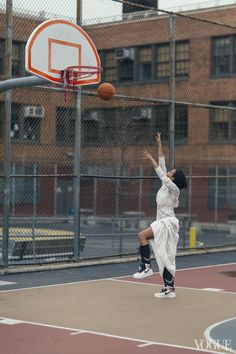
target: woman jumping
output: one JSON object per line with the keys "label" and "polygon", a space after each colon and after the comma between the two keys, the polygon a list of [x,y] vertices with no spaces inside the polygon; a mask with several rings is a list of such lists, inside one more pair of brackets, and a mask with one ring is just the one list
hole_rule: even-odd
{"label": "woman jumping", "polygon": [[158,132],[156,136],[159,163],[145,150],[143,153],[143,158],[151,161],[152,164],[155,171],[162,182],[162,186],[159,190],[156,197],[157,208],[156,219],[148,228],[139,233],[139,239],[141,260],[142,262],[139,267],[138,272],[133,275],[134,279],[139,279],[147,277],[153,274],[151,266],[150,251],[149,242],[153,249],[160,273],[164,281],[164,286],[160,293],[155,293],[154,296],[158,298],[175,298],[174,278],[176,269],[175,258],[176,257],[177,245],[179,237],[178,233],[179,229],[179,220],[175,217],[174,208],[178,208],[180,190],[187,187],[187,183],[185,175],[183,171],[178,169],[174,169],[167,172],[165,165],[165,159],[163,153],[161,142],[161,133]]}

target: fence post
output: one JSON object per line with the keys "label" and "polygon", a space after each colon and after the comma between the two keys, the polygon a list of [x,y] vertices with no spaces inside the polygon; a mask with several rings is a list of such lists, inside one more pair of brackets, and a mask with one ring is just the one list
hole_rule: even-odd
{"label": "fence post", "polygon": [[[11,103],[12,99],[11,95],[11,90],[7,90],[5,96],[5,115],[4,117],[5,121],[3,125],[4,132],[3,133],[3,145],[4,149],[3,168],[3,228],[2,256],[3,262],[3,267],[8,267],[8,256],[9,234],[10,195],[11,183],[11,176],[10,165],[11,161],[10,152],[10,141],[11,119]],[[12,0],[7,0],[6,5],[6,13],[7,19],[6,36],[5,59],[6,66],[5,67],[5,75],[6,79],[11,79],[12,67]]]}
{"label": "fence post", "polygon": [[[97,198],[98,182],[96,176],[93,181],[93,213],[95,217],[97,213]],[[96,175],[98,175],[98,166],[96,166]]]}
{"label": "fence post", "polygon": [[140,175],[139,182],[139,187],[138,202],[138,210],[141,214],[142,208],[142,203],[143,187],[143,177],[142,179],[143,173],[143,168],[141,165],[139,168],[139,177]]}
{"label": "fence post", "polygon": [[32,238],[33,252],[33,256],[34,262],[36,259],[36,229],[35,231],[37,212],[37,174],[37,166],[38,165],[34,164],[33,181],[33,206],[32,225]]}
{"label": "fence post", "polygon": [[218,190],[219,186],[218,185],[219,181],[218,183],[219,169],[217,165],[216,167],[216,171],[215,188],[215,202],[214,209],[215,207],[214,214],[214,223],[217,224],[218,222],[218,196],[219,192]]}
{"label": "fence post", "polygon": [[175,142],[175,102],[176,98],[175,77],[175,70],[176,72],[175,63],[175,52],[176,30],[176,15],[171,14],[169,19],[170,33],[170,57],[171,61],[170,80],[170,99],[171,101],[170,105],[169,122],[169,159],[170,169],[174,169],[174,156],[175,152],[174,148]]}
{"label": "fence post", "polygon": [[[80,211],[80,197],[81,175],[81,125],[82,127],[81,120],[81,89],[76,91],[76,103],[75,126],[75,150],[74,155],[75,153],[74,162],[74,181],[73,185],[74,189],[74,260],[79,262],[80,256],[80,239],[81,223],[80,216],[81,218]],[[82,20],[82,0],[77,0],[77,24],[81,26]]]}
{"label": "fence post", "polygon": [[190,227],[192,220],[192,169],[190,165],[189,170],[189,176],[188,187],[187,192],[188,190],[188,224]]}
{"label": "fence post", "polygon": [[80,258],[80,230],[81,226],[80,217],[81,217],[80,212],[80,192],[81,170],[81,92],[80,90],[76,92],[76,110],[75,133],[75,147],[74,170],[74,258],[77,262]]}
{"label": "fence post", "polygon": [[57,194],[58,182],[58,171],[57,162],[54,166],[54,176],[55,176],[53,180],[54,187],[53,190],[53,214],[55,218],[57,215],[57,196],[58,192]]}

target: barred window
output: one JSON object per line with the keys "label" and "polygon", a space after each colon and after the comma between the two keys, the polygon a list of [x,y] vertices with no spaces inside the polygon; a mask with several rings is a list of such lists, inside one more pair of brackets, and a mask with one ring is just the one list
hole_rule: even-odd
{"label": "barred window", "polygon": [[98,145],[100,137],[99,130],[99,125],[100,121],[99,116],[99,111],[95,110],[87,110],[82,112],[82,144],[86,146],[93,145]]}
{"label": "barred window", "polygon": [[152,52],[151,47],[146,47],[142,48],[139,48],[138,55],[138,63],[139,67],[138,68],[139,76],[139,80],[142,81],[150,80],[151,79],[152,59]]}
{"label": "barred window", "polygon": [[167,45],[162,45],[157,48],[157,78],[168,78],[170,75],[170,48],[169,44],[165,44]]}
{"label": "barred window", "polygon": [[[188,107],[181,105],[176,105],[175,110],[175,143],[187,143],[188,135]],[[170,105],[159,106],[155,107],[153,117],[153,135],[157,131],[162,131],[162,141],[164,142],[169,140],[169,123]]]}
{"label": "barred window", "polygon": [[[156,71],[156,75],[158,79],[166,79],[170,77],[171,69],[170,47],[169,43],[165,44],[157,45],[157,54]],[[176,64],[175,62],[176,68],[176,77],[179,78],[183,77],[184,78],[188,78],[189,72],[189,42],[176,42],[176,51],[175,58]]]}
{"label": "barred window", "polygon": [[[209,138],[211,142],[222,142],[227,143],[236,141],[236,110],[227,110],[227,108],[223,109],[217,108],[210,108],[210,119],[209,134]],[[213,105],[223,106],[227,107],[227,106],[236,108],[236,102],[232,102],[226,101],[228,102],[214,102]]]}
{"label": "barred window", "polygon": [[236,42],[236,37],[232,36],[222,36],[224,37],[213,38],[212,41],[212,74],[215,75],[220,75],[218,76],[224,75],[231,74],[236,72],[236,45],[235,40]]}
{"label": "barred window", "polygon": [[4,138],[3,137],[3,127],[4,115],[3,117],[4,113],[4,103],[2,102],[0,102],[0,139]]}
{"label": "barred window", "polygon": [[110,82],[118,81],[117,80],[117,63],[115,50],[111,50],[113,51],[109,51],[105,52],[104,57],[105,55],[104,62],[102,63],[103,67],[103,70],[104,80]]}
{"label": "barred window", "polygon": [[134,60],[128,58],[121,61],[119,61],[119,81],[123,82],[132,81],[134,80]]}
{"label": "barred window", "polygon": [[57,107],[56,112],[56,143],[59,145],[74,145],[75,137],[75,109],[66,107]]}
{"label": "barred window", "polygon": [[[23,177],[21,178],[15,178],[15,189],[14,202],[17,203],[21,203],[32,204],[36,202],[39,202],[40,194],[40,179],[36,179],[27,177]],[[38,166],[35,167],[33,164],[21,165],[16,164],[15,169],[15,174],[24,175],[29,175],[33,176],[36,171],[36,174],[39,173]]]}
{"label": "barred window", "polygon": [[236,167],[227,167],[229,166],[221,167],[216,166],[209,169],[209,176],[215,177],[217,178],[209,178],[208,183],[208,205],[209,209],[225,209],[229,208],[236,209],[236,179],[230,176],[236,176]]}
{"label": "barred window", "polygon": [[178,77],[188,75],[189,71],[189,43],[187,42],[183,42],[181,43],[177,43],[176,46],[176,77]]}
{"label": "barred window", "polygon": [[21,42],[13,41],[12,48],[12,76],[15,77],[21,76],[25,75],[24,62],[24,51],[25,43]]}
{"label": "barred window", "polygon": [[[13,164],[11,167],[11,175],[21,175],[24,177],[19,177],[12,179],[10,198],[11,197],[10,203],[19,204],[22,206],[22,204],[32,204],[39,201],[40,197],[40,179],[34,179],[33,176],[36,172],[38,175],[39,171],[39,167],[35,165],[31,164]],[[3,179],[0,178],[0,192],[2,191],[3,185]],[[4,174],[3,173],[3,168],[0,163],[0,175]],[[2,197],[0,200],[0,204],[4,203]],[[31,178],[27,176],[32,176]]]}
{"label": "barred window", "polygon": [[130,136],[129,140],[129,144],[132,145],[141,145],[150,144],[151,138],[152,138],[151,129],[152,111],[152,107],[135,107],[131,109],[130,114],[129,121],[129,125],[128,127]]}
{"label": "barred window", "polygon": [[2,39],[0,39],[0,76],[2,76],[4,72],[4,63],[3,65],[4,61],[4,40]]}
{"label": "barred window", "polygon": [[[44,109],[40,106],[28,106],[12,103],[11,111],[11,127],[10,136],[13,141],[23,141],[33,143],[40,143],[40,131],[42,115],[40,112]],[[32,108],[30,109],[27,108]]]}
{"label": "barred window", "polygon": [[116,145],[116,130],[117,132],[116,125],[116,111],[113,109],[106,109],[101,111],[101,126],[102,124],[101,130],[102,138],[100,139],[101,141],[101,145]]}

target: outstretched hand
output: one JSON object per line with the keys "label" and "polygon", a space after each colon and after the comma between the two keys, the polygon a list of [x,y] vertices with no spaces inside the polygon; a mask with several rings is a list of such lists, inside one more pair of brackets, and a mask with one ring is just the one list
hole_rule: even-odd
{"label": "outstretched hand", "polygon": [[157,132],[156,135],[156,140],[157,144],[160,144],[161,142],[161,132]]}
{"label": "outstretched hand", "polygon": [[150,160],[154,168],[158,167],[158,163],[156,161],[152,156],[147,150],[144,150],[142,153],[142,158],[145,159]]}
{"label": "outstretched hand", "polygon": [[153,160],[153,158],[150,153],[146,150],[145,149],[142,153],[142,158],[145,159]]}

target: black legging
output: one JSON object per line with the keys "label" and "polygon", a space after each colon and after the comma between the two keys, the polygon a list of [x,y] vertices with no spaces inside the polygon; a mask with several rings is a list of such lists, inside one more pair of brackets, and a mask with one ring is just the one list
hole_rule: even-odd
{"label": "black legging", "polygon": [[169,286],[174,287],[174,276],[168,271],[166,267],[165,266],[163,273],[163,278],[165,286]]}

